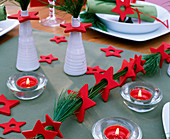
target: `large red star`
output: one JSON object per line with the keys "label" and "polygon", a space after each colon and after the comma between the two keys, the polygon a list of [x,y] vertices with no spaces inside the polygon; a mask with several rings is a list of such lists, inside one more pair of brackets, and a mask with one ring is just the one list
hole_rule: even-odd
{"label": "large red star", "polygon": [[151,47],[150,48],[151,53],[160,53],[161,54],[161,58],[159,66],[161,68],[164,60],[169,58],[168,54],[165,52],[166,48],[165,45],[162,45],[156,49]]}
{"label": "large red star", "polygon": [[[114,12],[119,14],[122,21],[124,21],[125,18],[127,14],[134,14],[134,12],[131,7],[130,4],[130,0],[123,0],[125,1],[120,0],[116,0],[116,7],[110,11],[113,12]],[[121,6],[124,6],[125,10],[123,10],[125,11],[121,10]]]}
{"label": "large red star", "polygon": [[55,37],[49,40],[51,41],[55,41],[57,43],[63,42],[67,42],[67,39],[66,41],[65,36],[60,36],[62,37],[58,36],[53,36]]}
{"label": "large red star", "polygon": [[[117,49],[113,48],[115,47],[110,46],[107,48],[101,48],[100,50],[105,52],[105,56],[114,56],[121,57],[120,53],[124,51],[123,50]],[[110,51],[115,51],[113,52]]]}
{"label": "large red star", "polygon": [[3,135],[4,133],[4,135],[8,133],[13,132],[21,133],[21,131],[20,127],[24,125],[25,124],[27,123],[25,122],[17,122],[13,117],[8,123],[4,123],[0,124],[0,127],[4,128]]}
{"label": "large red star", "polygon": [[[83,102],[80,108],[76,113],[76,116],[79,122],[82,123],[84,119],[85,114],[85,110],[90,108],[96,105],[96,103],[89,98],[88,97],[88,84],[86,84],[79,90],[78,97],[81,97]],[[68,94],[72,93],[70,92],[77,93],[75,91],[69,90],[68,89]]]}
{"label": "large red star", "polygon": [[133,60],[129,62],[126,62],[128,61],[124,59],[122,65],[121,69],[117,72],[119,72],[125,69],[126,67],[128,71],[127,72],[124,76],[119,77],[119,82],[121,87],[126,81],[128,77],[129,79],[130,77],[134,78],[136,76],[133,67],[134,69],[134,63],[135,65],[134,61],[135,60]]}
{"label": "large red star", "polygon": [[23,131],[22,134],[27,138],[33,138],[38,134],[39,134],[43,135],[45,139],[54,139],[55,137],[58,133],[58,132],[47,130],[45,130],[40,120],[38,120],[35,125],[33,129],[34,130],[28,131]]}
{"label": "large red star", "polygon": [[105,70],[104,69],[100,69],[99,65],[98,65],[94,67],[87,67],[87,70],[86,74],[91,74],[105,72]]}
{"label": "large red star", "polygon": [[0,97],[0,104],[5,105],[2,107],[0,107],[0,114],[3,114],[9,116],[11,115],[11,113],[10,109],[19,104],[21,102],[18,100],[7,100],[5,96],[2,94]]}
{"label": "large red star", "polygon": [[138,72],[141,72],[145,74],[145,70],[144,70],[143,66],[146,61],[147,60],[142,60],[142,55],[141,55],[138,57],[135,53],[135,58],[133,59],[134,58],[130,58],[130,61],[133,61],[134,59],[134,65],[136,65],[136,67],[135,71],[134,71],[136,75],[135,76],[135,77],[132,77],[132,80],[135,81],[135,79]]}
{"label": "large red star", "polygon": [[109,96],[110,90],[120,85],[115,81],[113,79],[113,67],[110,67],[104,74],[96,73],[94,75],[96,80],[96,84],[98,84],[101,80],[106,79],[107,81],[107,85],[104,89],[102,93],[102,97],[105,102],[107,101]]}
{"label": "large red star", "polygon": [[93,26],[92,25],[92,23],[80,23],[80,26],[78,27],[72,27],[72,24],[70,23],[66,23],[64,24],[60,24],[61,27],[66,28],[64,32],[67,33],[77,31],[75,32],[80,32],[85,33],[86,32],[86,28]]}
{"label": "large red star", "polygon": [[49,126],[53,126],[56,132],[57,132],[57,136],[61,138],[63,138],[63,136],[60,131],[59,129],[61,125],[61,122],[57,122],[52,120],[49,116],[49,115],[46,114],[46,122],[42,123],[43,127]]}
{"label": "large red star", "polygon": [[46,62],[50,64],[53,62],[51,61],[58,60],[58,58],[57,57],[53,57],[53,55],[51,54],[46,56],[44,55],[39,56],[42,58],[38,61],[41,62]]}
{"label": "large red star", "polygon": [[29,12],[29,16],[24,16],[26,17],[21,16],[21,11],[19,11],[18,14],[10,15],[7,17],[10,19],[18,19],[20,23],[30,20],[39,20],[39,17],[35,16],[38,14],[38,11]]}

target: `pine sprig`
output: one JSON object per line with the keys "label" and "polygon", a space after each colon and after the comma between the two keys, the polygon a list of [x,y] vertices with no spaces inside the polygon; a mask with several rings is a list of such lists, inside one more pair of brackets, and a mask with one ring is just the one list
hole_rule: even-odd
{"label": "pine sprig", "polygon": [[78,17],[81,11],[83,6],[85,3],[85,1],[83,0],[69,0],[59,1],[59,2],[55,0],[55,2],[58,6],[55,5],[55,7],[54,5],[55,9],[59,10],[64,11],[70,14],[75,18],[79,18]]}
{"label": "pine sprig", "polygon": [[[79,97],[77,97],[78,92],[69,94],[68,95],[66,90],[64,93],[62,92],[59,97],[57,104],[54,108],[54,115],[53,120],[56,121],[63,122],[64,120],[72,115],[74,115],[77,110],[81,107],[82,103],[83,103],[81,98]],[[157,71],[158,71],[161,57],[161,54],[159,53],[155,53],[148,55],[144,55],[142,59],[146,61],[143,67],[146,72],[151,75],[152,74]],[[88,97],[93,100],[99,96],[101,95],[101,93],[100,91],[107,86],[107,80],[101,80],[100,82],[92,87],[88,90],[89,94]],[[114,74],[113,76],[113,80],[117,80],[120,77],[126,74],[128,70],[126,67],[125,69],[121,71]],[[55,130],[50,127],[50,126],[45,128],[47,129],[45,130],[50,130],[54,131]],[[43,139],[42,135],[38,135],[37,138],[39,139]],[[166,50],[164,51],[168,54],[170,54],[170,50]],[[134,71],[136,68],[136,64],[134,67]]]}
{"label": "pine sprig", "polygon": [[20,4],[21,8],[23,11],[27,10],[29,4],[31,0],[14,0]]}

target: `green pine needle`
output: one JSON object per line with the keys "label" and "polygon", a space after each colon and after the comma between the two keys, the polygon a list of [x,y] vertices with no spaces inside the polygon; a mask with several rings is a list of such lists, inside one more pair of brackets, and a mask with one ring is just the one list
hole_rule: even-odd
{"label": "green pine needle", "polygon": [[31,0],[14,0],[20,4],[21,8],[23,11],[27,10],[29,4]]}

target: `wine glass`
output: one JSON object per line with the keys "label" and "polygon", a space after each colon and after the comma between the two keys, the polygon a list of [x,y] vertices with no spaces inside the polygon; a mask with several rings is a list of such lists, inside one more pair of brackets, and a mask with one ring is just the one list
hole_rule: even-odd
{"label": "wine glass", "polygon": [[[55,15],[55,10],[54,6],[53,7],[51,6],[49,8],[49,16],[47,18],[43,19],[42,19],[38,22],[41,22],[39,23],[45,26],[53,27],[60,26],[60,24],[65,23],[65,21],[63,19],[59,18],[58,19]],[[55,5],[55,1],[51,0],[48,0],[48,1],[50,5],[54,5]]]}

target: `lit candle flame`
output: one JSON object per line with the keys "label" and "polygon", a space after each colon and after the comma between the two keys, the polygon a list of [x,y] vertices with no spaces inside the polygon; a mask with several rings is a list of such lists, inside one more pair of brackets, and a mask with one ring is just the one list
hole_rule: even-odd
{"label": "lit candle flame", "polygon": [[116,136],[119,135],[119,128],[117,128],[115,134]]}
{"label": "lit candle flame", "polygon": [[138,97],[142,97],[142,92],[143,91],[139,90],[138,95]]}
{"label": "lit candle flame", "polygon": [[30,83],[30,81],[28,77],[26,80],[26,85],[29,85]]}

